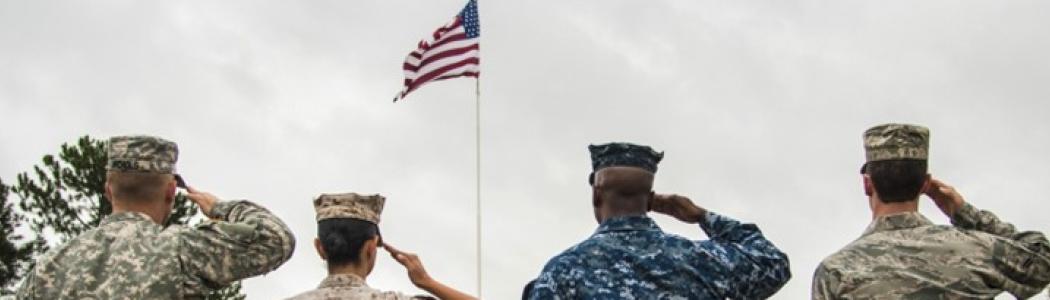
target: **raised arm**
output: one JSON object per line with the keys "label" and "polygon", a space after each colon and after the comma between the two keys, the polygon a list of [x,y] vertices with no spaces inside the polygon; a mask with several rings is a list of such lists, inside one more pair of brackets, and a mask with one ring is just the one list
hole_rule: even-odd
{"label": "raised arm", "polygon": [[987,241],[993,251],[993,259],[997,259],[996,268],[998,273],[995,280],[1000,282],[1002,288],[1019,298],[1027,298],[1040,292],[1050,283],[1050,243],[1042,232],[1026,231],[1018,232],[1012,224],[1001,220],[991,212],[978,209],[965,201],[963,197],[951,186],[932,177],[930,185],[925,192],[951,220],[953,225],[963,229],[980,231],[998,237]]}
{"label": "raised arm", "polygon": [[247,201],[220,201],[213,195],[190,188],[187,197],[201,208],[202,212],[213,220],[203,222],[191,230],[186,230],[181,233],[180,240],[182,250],[180,254],[183,268],[203,279],[210,288],[218,288],[238,280],[272,271],[289,259],[294,251],[295,240],[289,228],[278,218],[263,207]]}
{"label": "raised arm", "polygon": [[[658,194],[654,198],[651,207],[652,211],[666,214],[688,223],[698,223],[711,240],[697,243],[698,251],[710,252],[725,269],[724,276],[727,296],[734,299],[760,299],[769,297],[781,288],[791,277],[788,257],[766,239],[755,224],[743,223],[727,217],[707,211],[683,196]],[[697,262],[706,264],[711,262]]]}
{"label": "raised arm", "polygon": [[727,217],[713,213],[708,212],[701,227],[711,239],[705,243],[717,245],[724,254],[725,264],[731,267],[728,276],[730,278],[729,297],[735,299],[762,299],[770,297],[780,289],[791,277],[788,257],[764,237],[756,225],[748,223],[743,223]]}
{"label": "raised arm", "polygon": [[393,258],[405,267],[411,282],[418,287],[432,294],[438,298],[444,300],[476,300],[477,298],[446,285],[430,276],[425,269],[417,254],[405,252],[392,247],[389,243],[384,243],[383,248],[388,251]]}

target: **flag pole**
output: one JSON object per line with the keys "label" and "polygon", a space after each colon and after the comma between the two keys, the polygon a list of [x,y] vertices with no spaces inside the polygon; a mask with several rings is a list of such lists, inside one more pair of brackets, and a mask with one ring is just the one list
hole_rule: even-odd
{"label": "flag pole", "polygon": [[[481,124],[480,73],[475,79],[475,118],[476,128],[475,132],[476,148],[476,224],[476,254],[477,252],[476,265],[477,298],[482,300],[482,218],[481,195]],[[478,57],[480,62],[480,46],[478,52]],[[477,1],[474,5],[477,6]]]}
{"label": "flag pole", "polygon": [[482,239],[481,226],[482,217],[481,208],[481,148],[480,97],[480,76],[476,78],[476,95],[475,108],[476,112],[475,116],[476,126],[476,176],[476,248],[477,254],[476,269],[477,291],[478,299],[482,299],[481,295],[482,287],[482,247],[481,243]]}

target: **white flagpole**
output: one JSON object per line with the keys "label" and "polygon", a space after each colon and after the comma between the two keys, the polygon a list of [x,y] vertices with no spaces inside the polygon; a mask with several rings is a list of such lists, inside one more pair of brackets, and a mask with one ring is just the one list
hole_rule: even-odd
{"label": "white flagpole", "polygon": [[[476,148],[476,203],[476,269],[477,298],[482,300],[482,218],[481,195],[481,126],[480,73],[475,79],[475,92],[476,96],[475,100],[475,118],[476,128],[475,132]],[[478,11],[478,17],[480,20],[480,7],[477,7]],[[478,49],[478,56],[480,61],[480,49]],[[475,5],[480,1],[476,0]],[[478,68],[480,72],[480,63]]]}
{"label": "white flagpole", "polygon": [[477,291],[478,299],[482,299],[481,295],[482,287],[482,243],[481,223],[482,219],[481,206],[481,148],[480,97],[480,76],[476,78],[476,137],[476,227],[476,246],[477,256],[476,269]]}

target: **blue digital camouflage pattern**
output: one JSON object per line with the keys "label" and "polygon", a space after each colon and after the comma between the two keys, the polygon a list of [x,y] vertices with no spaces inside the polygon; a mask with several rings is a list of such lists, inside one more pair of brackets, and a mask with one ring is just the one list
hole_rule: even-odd
{"label": "blue digital camouflage pattern", "polygon": [[657,171],[657,167],[664,155],[662,152],[658,152],[647,146],[619,142],[597,145],[590,145],[589,148],[592,164],[592,172],[589,178],[589,182],[593,184],[594,177],[594,173],[603,168],[617,166],[625,166],[641,168],[654,173]]}
{"label": "blue digital camouflage pattern", "polygon": [[701,227],[711,239],[706,241],[692,241],[680,236],[665,233],[647,216],[618,217],[605,221],[590,238],[572,247],[550,260],[524,296],[528,299],[758,299],[770,297],[791,278],[787,256],[766,239],[755,224],[746,224],[708,211]]}

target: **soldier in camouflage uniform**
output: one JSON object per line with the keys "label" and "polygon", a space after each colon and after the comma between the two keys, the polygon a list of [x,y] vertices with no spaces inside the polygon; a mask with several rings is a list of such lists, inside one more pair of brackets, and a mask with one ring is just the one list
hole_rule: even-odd
{"label": "soldier in camouflage uniform", "polygon": [[385,200],[382,195],[362,195],[354,193],[321,194],[314,202],[318,224],[318,237],[314,241],[314,245],[321,258],[327,261],[329,275],[323,280],[318,288],[298,295],[289,299],[299,300],[371,299],[378,300],[434,299],[428,296],[411,295],[390,291],[381,291],[368,286],[365,280],[374,268],[378,248],[382,247],[388,251],[394,259],[406,267],[410,279],[416,286],[437,296],[441,299],[476,299],[471,296],[444,285],[428,275],[419,258],[414,254],[400,251],[382,241],[378,227]]}
{"label": "soldier in camouflage uniform", "polygon": [[[1040,292],[1050,281],[1050,245],[1042,233],[1030,231],[1020,232],[988,211],[978,209],[966,202],[954,188],[930,176],[927,172],[929,132],[925,127],[903,124],[884,124],[868,129],[864,134],[866,163],[862,169],[865,190],[873,213],[873,220],[861,237],[825,259],[815,271],[812,288],[812,299],[990,299],[1005,291],[1019,298],[1028,298]],[[944,214],[950,217],[953,226],[936,225],[917,212],[920,193],[929,196]]]}
{"label": "soldier in camouflage uniform", "polygon": [[[600,225],[592,236],[551,259],[536,279],[528,284],[523,292],[524,299],[750,299],[767,298],[780,289],[790,278],[788,257],[766,239],[755,225],[741,222],[703,209],[684,196],[653,193],[652,187],[657,165],[664,155],[648,147],[625,143],[590,145],[593,171],[589,180],[592,186],[592,202],[596,219]],[[664,232],[646,214],[648,210],[666,214],[688,223],[697,224],[711,238],[707,241],[694,241]]]}
{"label": "soldier in camouflage uniform", "polygon": [[100,225],[53,249],[39,259],[17,292],[17,299],[190,299],[200,298],[235,281],[272,271],[290,258],[294,248],[294,237],[282,221],[262,207],[247,201],[220,201],[213,195],[190,188],[187,197],[199,206],[203,213],[211,219],[191,228],[179,225],[162,226],[173,208],[177,184],[175,178],[178,150],[175,143],[152,136],[120,136],[109,139],[106,187],[106,198],[112,203],[113,213],[102,220]]}

